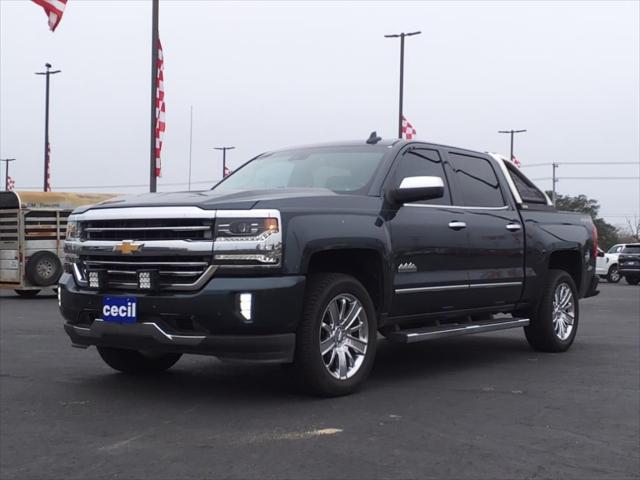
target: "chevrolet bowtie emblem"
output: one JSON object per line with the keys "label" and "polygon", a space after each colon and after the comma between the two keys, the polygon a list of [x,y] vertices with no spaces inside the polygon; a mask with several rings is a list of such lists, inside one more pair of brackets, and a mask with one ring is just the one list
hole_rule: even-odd
{"label": "chevrolet bowtie emblem", "polygon": [[134,253],[140,251],[143,247],[145,243],[137,243],[127,240],[125,240],[120,243],[114,245],[113,250],[121,253],[126,255]]}

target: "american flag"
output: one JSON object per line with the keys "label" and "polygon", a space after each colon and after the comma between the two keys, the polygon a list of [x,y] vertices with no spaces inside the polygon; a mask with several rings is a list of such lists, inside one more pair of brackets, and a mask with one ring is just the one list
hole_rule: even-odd
{"label": "american flag", "polygon": [[165,121],[165,110],[164,87],[163,64],[164,66],[162,45],[158,39],[158,57],[156,83],[156,116],[155,139],[156,144],[155,153],[155,173],[156,177],[161,177],[161,153],[164,134],[166,126]]}
{"label": "american flag", "polygon": [[402,120],[402,134],[404,139],[410,140],[414,138],[416,134],[416,130],[410,122],[403,115]]}
{"label": "american flag", "polygon": [[6,180],[6,187],[7,191],[11,191],[14,190],[15,186],[15,180],[10,176],[8,176]]}
{"label": "american flag", "polygon": [[513,155],[512,154],[511,160],[516,167],[521,168],[521,162]]}
{"label": "american flag", "polygon": [[43,8],[48,18],[48,24],[51,31],[55,31],[62,17],[67,1],[68,0],[31,0],[35,3]]}
{"label": "american flag", "polygon": [[46,172],[47,170],[46,185],[45,191],[50,192],[51,190],[51,182],[50,178],[51,178],[50,174],[51,170],[51,154],[50,143],[48,143],[47,146],[47,165]]}

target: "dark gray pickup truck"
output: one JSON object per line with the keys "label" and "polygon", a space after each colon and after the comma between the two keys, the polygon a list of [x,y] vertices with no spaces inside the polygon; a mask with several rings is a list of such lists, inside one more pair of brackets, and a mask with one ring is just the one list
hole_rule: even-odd
{"label": "dark gray pickup truck", "polygon": [[231,360],[292,363],[295,377],[308,390],[325,396],[350,393],[363,383],[373,365],[379,332],[391,342],[409,343],[450,336],[522,327],[531,346],[540,351],[561,352],[573,343],[579,323],[579,299],[597,294],[595,268],[597,233],[590,216],[556,211],[546,196],[511,163],[496,155],[414,141],[375,141],[340,143],[269,152],[254,158],[209,191],[164,193],[122,197],[77,210],[69,217],[64,271],[59,287],[60,309],[74,347],[96,346],[104,361],[119,371],[140,374],[167,370],[185,353],[205,354]]}

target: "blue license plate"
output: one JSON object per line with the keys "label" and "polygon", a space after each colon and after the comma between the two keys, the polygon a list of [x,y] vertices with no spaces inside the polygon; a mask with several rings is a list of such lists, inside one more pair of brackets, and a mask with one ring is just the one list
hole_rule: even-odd
{"label": "blue license plate", "polygon": [[103,300],[102,317],[103,321],[121,323],[136,323],[137,319],[137,299],[134,297],[104,297]]}

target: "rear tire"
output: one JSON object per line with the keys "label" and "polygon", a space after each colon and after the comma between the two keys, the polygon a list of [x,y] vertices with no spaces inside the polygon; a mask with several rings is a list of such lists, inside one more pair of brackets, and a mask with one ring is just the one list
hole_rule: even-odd
{"label": "rear tire", "polygon": [[637,285],[640,281],[640,277],[632,276],[625,276],[625,278],[626,282],[630,285]]}
{"label": "rear tire", "polygon": [[620,273],[619,273],[617,265],[612,265],[609,269],[606,278],[609,283],[617,283],[620,281],[621,277]]}
{"label": "rear tire", "polygon": [[542,297],[536,307],[525,313],[530,319],[530,325],[524,328],[526,337],[533,350],[548,352],[564,352],[572,345],[578,328],[579,318],[579,307],[577,291],[572,277],[566,272],[562,270],[549,270],[547,283],[543,288]]}
{"label": "rear tire", "polygon": [[360,388],[372,369],[375,357],[377,337],[377,318],[375,309],[367,291],[355,278],[342,274],[327,273],[312,275],[308,280],[305,295],[303,314],[296,336],[296,348],[294,362],[294,373],[298,382],[306,391],[323,396],[337,396],[350,394]]}
{"label": "rear tire", "polygon": [[137,351],[107,347],[97,347],[98,352],[105,363],[114,369],[129,374],[148,374],[159,373],[167,370],[173,366],[180,358],[182,354],[176,353],[165,353],[154,355],[148,355]]}
{"label": "rear tire", "polygon": [[31,284],[39,286],[48,286],[55,285],[58,281],[62,273],[62,266],[58,257],[54,254],[48,251],[40,251],[31,256],[27,262],[26,267],[26,274],[27,278]]}
{"label": "rear tire", "polygon": [[28,298],[32,298],[36,296],[41,291],[39,290],[21,290],[15,289],[15,293],[22,297]]}

